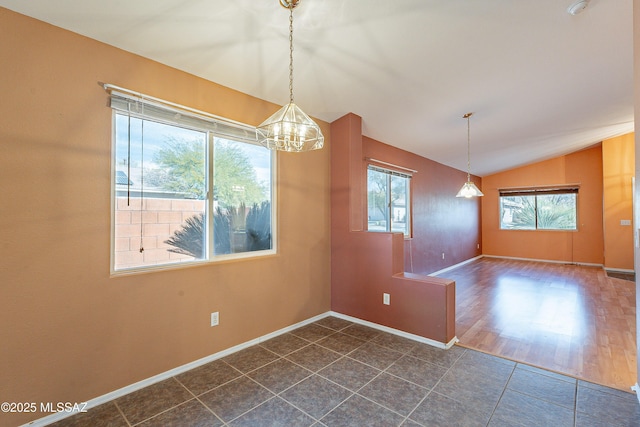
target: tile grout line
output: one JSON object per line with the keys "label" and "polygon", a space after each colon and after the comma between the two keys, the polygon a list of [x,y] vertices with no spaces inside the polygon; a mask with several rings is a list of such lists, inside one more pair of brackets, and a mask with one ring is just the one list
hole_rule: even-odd
{"label": "tile grout line", "polygon": [[278,396],[270,390],[247,375],[243,373],[242,377],[246,377],[249,380],[257,384],[258,386],[263,388],[273,395],[269,397],[269,398],[251,407],[237,416],[229,420],[228,422],[219,417],[225,424],[229,424],[255,409],[266,403],[276,397]]}
{"label": "tile grout line", "polygon": [[173,379],[193,397],[186,400],[157,413],[150,417],[144,419],[134,424],[129,423],[127,418],[127,421],[131,427],[137,426],[147,421],[158,417],[161,415],[171,411],[193,400],[196,400],[200,403],[210,412],[219,419],[221,418],[202,402],[198,398],[192,391],[188,388],[176,377],[170,377]]}
{"label": "tile grout line", "polygon": [[[376,338],[383,335],[384,331],[366,340],[359,346],[345,354],[340,358],[323,368],[330,366],[344,357],[357,362],[379,371],[374,377],[355,391],[347,400],[355,395],[371,402],[398,415],[403,418],[404,423],[409,417],[432,391],[455,363],[466,353],[467,349],[461,347],[464,351],[454,361],[449,367],[444,366],[411,354],[412,351],[417,347],[419,343],[413,344],[411,348],[405,351],[398,351],[375,342]],[[427,390],[426,394],[406,416],[393,409],[388,407],[365,396],[359,393],[361,390],[381,376],[382,374],[386,374],[403,381],[421,388]],[[444,367],[447,369],[443,375],[432,388],[428,388],[401,377],[388,372],[389,368],[397,363],[397,361],[406,356],[411,357],[438,367]],[[349,355],[367,343],[370,343],[381,348],[399,353],[401,356],[384,369],[379,368],[350,356]],[[316,342],[316,344],[326,349],[334,351],[334,350],[327,348]],[[323,418],[337,408],[339,405],[323,416]],[[342,387],[341,385],[327,378],[331,382]],[[357,339],[363,339],[352,335],[348,335]],[[324,378],[318,371],[318,375]],[[320,341],[328,337],[317,340]]]}
{"label": "tile grout line", "polygon": [[[195,400],[199,402],[205,409],[211,413],[226,426],[226,424],[219,415],[205,404],[199,397],[217,388],[229,383],[234,380],[241,377],[239,376],[231,380],[225,382],[211,389],[197,395],[193,392],[184,384],[177,377],[173,377],[176,381],[184,387],[188,392],[192,394],[193,398],[188,400],[187,402],[191,401],[191,400]],[[231,366],[232,369],[236,369],[234,368]],[[186,402],[183,402],[184,405]],[[225,363],[227,362],[222,362]]]}
{"label": "tile grout line", "polygon": [[[278,356],[278,358],[250,371],[241,374],[273,394],[273,396],[248,410],[228,422],[231,423],[249,412],[275,398],[279,398],[283,401],[310,417],[315,422],[321,422],[320,420],[295,405],[289,401],[280,396],[281,394],[304,381],[316,375],[323,379],[325,378],[317,373],[341,359],[343,355],[333,350],[318,344],[318,342],[339,332],[332,328],[316,325],[332,331],[331,334],[322,337],[314,341],[295,334],[295,330],[290,332],[297,337],[309,343],[285,355],[281,355],[274,352],[263,346],[259,343],[260,347]],[[278,360],[285,360],[298,366],[303,369],[311,373],[307,376],[278,393],[276,393],[252,378],[248,376],[249,373],[254,372],[277,361]],[[309,347],[314,344],[341,356],[339,358],[315,372],[285,357],[305,348]],[[355,393],[348,389],[328,379],[327,380],[343,388],[352,394],[342,401],[330,411],[322,416],[322,418],[353,396]],[[226,426],[228,424],[223,420]],[[316,324],[312,322],[310,325]]]}
{"label": "tile grout line", "polygon": [[132,427],[132,425],[127,418],[122,410],[117,403],[115,399],[114,402],[113,400],[114,405],[129,427]]}
{"label": "tile grout line", "polygon": [[[574,398],[573,403],[571,407],[560,404],[548,399],[545,397],[537,396],[530,394],[525,390],[509,389],[515,392],[533,399],[539,400],[546,403],[562,408],[569,409],[576,412],[577,408],[577,402],[578,382],[575,378],[568,377],[575,381],[573,385],[574,389],[573,394]],[[524,365],[520,363],[516,363],[514,371],[514,375],[518,371],[524,371],[530,373],[534,375],[539,375],[544,377],[546,381],[557,381],[562,382],[567,384],[571,384],[571,381],[566,381],[562,379],[556,377],[550,376],[523,368],[518,367]]]}
{"label": "tile grout line", "polygon": [[[405,420],[410,419],[410,417],[416,410],[427,398],[429,396],[433,393],[440,394],[434,391],[437,386],[447,374],[457,361],[466,351],[466,348],[465,350],[458,359],[452,363],[449,367],[447,367],[445,372],[438,380],[425,396],[420,400],[416,406],[407,416]],[[419,423],[411,419],[411,421],[415,422],[421,425],[424,425],[421,423]]]}
{"label": "tile grout line", "polygon": [[[350,392],[350,396],[342,401],[319,419],[311,416],[311,418],[323,424],[322,420],[348,400],[357,395],[357,396],[394,413],[406,420],[406,416],[403,415],[394,410],[383,405],[363,395],[359,394],[360,391],[376,379],[386,372],[386,370],[395,363],[395,361],[383,370],[367,363],[348,356],[359,348],[368,343],[371,343],[384,349],[396,351],[380,345],[372,341],[381,334],[378,334],[365,340],[360,337],[345,333],[341,331],[348,328],[347,326],[340,331],[336,331],[332,334],[322,338],[314,343],[320,347],[339,354],[341,357],[313,373],[313,375],[317,375],[321,378],[326,380]],[[347,358],[379,371],[378,373],[367,382],[361,386],[355,391],[353,391],[319,374],[320,371],[334,364],[343,358]],[[323,340],[339,332],[356,339],[364,341],[357,347],[344,354],[338,352],[334,350],[319,344],[319,341]],[[402,355],[400,358],[408,354],[408,352],[397,352]],[[283,400],[300,410],[293,404],[285,399]],[[310,416],[311,415],[302,410],[302,412]]]}
{"label": "tile grout line", "polygon": [[504,386],[501,393],[499,398],[498,398],[489,418],[486,425],[489,426],[497,408],[501,401],[507,389],[507,387],[515,371],[517,364],[514,364],[514,365]]}
{"label": "tile grout line", "polygon": [[[229,423],[234,421],[251,411],[264,404],[272,400],[276,397],[300,411],[311,418],[315,422],[321,421],[282,397],[280,395],[286,391],[317,374],[317,373],[301,365],[294,361],[287,358],[290,355],[303,349],[315,344],[322,348],[329,350],[338,354],[337,352],[317,344],[317,342],[329,336],[333,335],[338,332],[331,328],[325,328],[333,331],[331,334],[314,341],[295,334],[291,331],[292,335],[307,342],[305,345],[284,355],[281,355],[265,347],[259,343],[258,345],[268,351],[278,356],[278,358],[245,373],[243,371],[241,376],[244,376],[273,394],[273,396],[253,407],[229,421]],[[291,385],[280,392],[276,393],[256,380],[248,376],[248,374],[256,371],[276,362],[279,360],[284,360],[293,364],[309,372],[309,374],[297,382]],[[330,364],[330,365],[341,359],[343,357],[340,357]],[[228,362],[224,362],[232,366]],[[236,380],[237,378],[228,382]],[[309,325],[315,324],[314,322]]]}
{"label": "tile grout line", "polygon": [[[380,371],[367,382],[357,389],[350,398],[356,395],[396,414],[403,418],[403,422],[407,420],[408,415],[403,415],[393,409],[388,407],[365,396],[360,393],[363,389],[384,374],[395,376],[387,372],[387,369],[395,364],[399,359],[408,354],[408,352],[399,352],[402,356],[383,369],[381,369],[367,363],[345,355],[345,357]],[[362,344],[371,343],[387,350],[396,351],[380,345],[373,342],[374,337]],[[396,377],[412,384],[411,382],[399,377]],[[357,350],[357,348],[348,353],[349,354]],[[422,388],[426,388],[416,384],[414,384]],[[413,410],[409,412],[409,414],[413,412]]]}
{"label": "tile grout line", "polygon": [[[399,351],[392,347],[393,342],[385,339],[386,332],[382,331],[365,339],[362,335],[358,336],[341,332],[356,324],[352,324],[339,330],[318,324],[317,326],[331,332],[329,334],[319,337],[314,341],[295,334],[295,330],[290,333],[297,339],[290,343],[283,342],[286,353],[282,354],[263,346],[269,340],[253,345],[262,349],[238,359],[240,364],[252,366],[256,361],[263,364],[245,372],[242,371],[224,359],[229,357],[217,359],[233,371],[211,378],[224,379],[228,374],[236,376],[218,385],[216,381],[208,382],[206,375],[201,382],[194,381],[194,390],[209,387],[212,383],[217,385],[198,394],[187,387],[187,383],[180,380],[177,375],[170,377],[183,389],[187,391],[189,398],[164,410],[133,424],[124,413],[116,398],[112,401],[120,417],[124,419],[127,426],[131,427],[138,426],[144,423],[157,418],[175,409],[188,404],[193,400],[205,407],[206,411],[214,415],[219,422],[226,426],[230,425],[245,415],[268,402],[272,402],[274,398],[278,398],[278,406],[285,403],[306,416],[314,422],[318,423],[318,427],[325,426],[323,420],[336,411],[350,399],[361,399],[392,413],[401,418],[400,424],[406,423],[410,421],[420,425],[425,425],[410,418],[416,411],[430,396],[438,395],[460,403],[464,402],[437,391],[436,388],[441,385],[447,376],[454,376],[454,369],[458,368],[463,369],[467,366],[476,369],[489,369],[494,370],[492,363],[485,364],[484,358],[474,356],[477,354],[498,362],[505,361],[504,365],[509,366],[510,371],[502,388],[499,392],[499,396],[488,415],[488,420],[486,425],[490,425],[497,413],[497,409],[507,394],[507,391],[518,393],[523,398],[532,399],[569,410],[573,409],[573,427],[577,426],[579,413],[591,417],[590,412],[579,412],[578,398],[585,389],[587,394],[594,393],[603,394],[607,397],[622,400],[624,396],[616,394],[620,391],[614,388],[599,385],[595,383],[590,387],[591,383],[571,377],[567,377],[570,381],[544,374],[547,372],[554,372],[546,369],[533,366],[537,370],[528,370],[529,364],[520,362],[460,346],[456,346],[461,350],[459,354],[452,352],[451,357],[437,353],[432,353],[422,349],[422,343],[417,342],[408,349],[403,342],[397,345],[404,350]],[[204,403],[201,399],[204,395],[233,382],[243,378],[257,385],[269,393],[264,399],[239,415],[228,421],[223,420],[217,413]],[[315,417],[284,397],[285,393],[304,382],[314,377],[318,380],[325,381],[347,392],[344,398],[336,404],[326,405],[330,410],[324,414],[316,410],[320,414],[318,418]],[[385,403],[380,403],[362,394],[366,388],[376,381],[381,379],[383,373],[403,383],[418,387],[424,391],[416,390],[421,393],[426,390],[426,394],[418,400],[411,410],[405,415],[387,406],[387,404],[392,404],[404,411],[403,400],[391,400],[381,397]],[[528,389],[519,390],[516,381],[520,385],[524,377],[519,376],[518,371],[542,377],[546,380],[554,382],[559,381],[569,384],[574,384],[573,396],[574,400],[571,406],[561,405],[549,400],[550,394],[542,397],[527,393]],[[430,388],[389,372],[395,366],[404,366],[398,363],[405,358],[414,358],[421,362],[445,370],[438,370],[443,374],[438,376]],[[255,372],[279,362],[286,362],[298,367],[304,375],[301,379],[296,380],[297,372],[292,376],[282,376],[288,380],[272,384],[276,389],[287,384],[292,377],[296,381],[277,392],[262,384],[258,380],[251,377]],[[366,381],[356,388],[351,389],[325,376],[320,373],[341,361],[348,361],[359,364],[368,369],[362,371],[358,369],[353,372]],[[326,351],[337,356],[338,358],[317,369],[311,369],[287,358],[295,353],[309,347],[315,343],[315,348],[323,350],[319,355]],[[373,363],[394,359],[387,366],[382,369],[362,360],[357,359],[358,356],[364,357]],[[352,339],[352,341],[347,340],[319,343],[337,334],[341,334]],[[311,364],[319,366],[327,361],[315,358],[299,358],[303,363],[305,360],[321,362]],[[292,351],[287,351],[287,344],[303,345]],[[562,403],[569,398],[568,393],[563,393]],[[425,372],[429,372],[429,379],[431,374],[429,366],[425,365]],[[335,376],[340,371],[334,370],[334,376],[340,381],[341,376]],[[342,350],[338,351],[326,346],[328,344]],[[360,381],[354,375],[355,385],[359,385]],[[369,380],[365,380],[370,372],[374,374]],[[313,409],[325,407],[313,405]],[[367,335],[367,331],[361,330],[362,334]],[[352,344],[359,344],[350,350]],[[498,370],[506,373],[504,367]],[[364,377],[360,376],[360,372],[366,373]],[[362,354],[354,354],[361,349]],[[212,373],[215,371],[209,370],[204,373]],[[405,371],[395,369],[401,374]],[[200,375],[192,377],[195,381]],[[316,357],[316,352],[310,354]],[[510,387],[511,380],[515,382]],[[378,350],[385,350],[379,354]],[[184,380],[191,380],[185,376]],[[377,399],[379,395],[372,395]],[[352,333],[358,332],[355,328]],[[382,367],[386,364],[377,364]],[[489,404],[493,399],[492,398],[488,400]],[[276,359],[269,360],[272,356]],[[408,360],[404,363],[411,364]],[[567,419],[569,414],[565,412]],[[363,346],[368,347],[362,350]],[[538,368],[542,372],[537,372]],[[264,359],[268,360],[265,364]],[[415,379],[420,377],[411,377]]]}
{"label": "tile grout line", "polygon": [[[467,351],[467,348],[460,347],[465,351],[462,351],[460,355],[450,366],[446,367],[445,373],[443,374],[429,391],[420,401],[411,412],[407,415],[406,419],[410,419],[410,417],[423,402],[433,393],[443,396],[458,402],[457,400],[447,396],[438,393],[435,389],[442,380],[449,372],[453,367]],[[424,425],[412,419],[411,419],[412,422],[416,422],[417,424]],[[419,360],[424,360],[423,358]]]}
{"label": "tile grout line", "polygon": [[[288,400],[278,395],[281,399],[295,408],[307,415],[315,421],[313,422],[322,422],[321,420],[334,410],[340,406],[352,397],[355,393],[348,389],[337,384],[339,386],[349,391],[350,395],[346,398],[339,402],[336,406],[326,413],[319,418],[317,418],[308,413],[304,410]],[[310,376],[311,377],[318,374],[315,373]],[[289,389],[293,387],[292,385]],[[324,377],[320,377],[324,379]]]}

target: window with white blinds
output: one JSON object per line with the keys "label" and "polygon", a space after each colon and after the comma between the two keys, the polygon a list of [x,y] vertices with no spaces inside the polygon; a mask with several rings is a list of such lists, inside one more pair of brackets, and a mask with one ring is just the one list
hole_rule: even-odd
{"label": "window with white blinds", "polygon": [[111,91],[110,105],[113,110],[112,190],[112,272],[143,270],[232,258],[257,256],[274,253],[274,183],[275,157],[273,152],[258,144],[253,127],[225,120],[162,101]]}
{"label": "window with white blinds", "polygon": [[379,232],[401,232],[408,238],[411,234],[411,195],[410,188],[411,178],[410,174],[369,164],[367,171],[367,212],[368,218],[367,227],[368,231]]}

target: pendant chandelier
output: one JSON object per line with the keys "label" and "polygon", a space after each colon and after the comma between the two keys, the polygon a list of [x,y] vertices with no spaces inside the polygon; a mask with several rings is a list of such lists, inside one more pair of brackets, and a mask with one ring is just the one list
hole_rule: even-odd
{"label": "pendant chandelier", "polygon": [[289,103],[272,115],[256,128],[256,133],[258,141],[267,148],[274,150],[292,152],[299,152],[315,150],[323,148],[324,138],[318,125],[294,103],[293,86],[293,10],[302,0],[278,0],[282,6],[289,9],[289,43],[290,47],[289,54]]}
{"label": "pendant chandelier", "polygon": [[463,197],[468,198],[484,196],[484,195],[470,179],[470,118],[474,113],[467,113],[462,117],[467,119],[467,182],[465,183],[455,197]]}

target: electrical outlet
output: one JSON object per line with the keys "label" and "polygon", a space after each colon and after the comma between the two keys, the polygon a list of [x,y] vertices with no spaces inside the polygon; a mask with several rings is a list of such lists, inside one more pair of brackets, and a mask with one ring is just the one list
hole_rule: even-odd
{"label": "electrical outlet", "polygon": [[446,259],[445,258],[445,254],[443,251],[442,256],[442,260]]}
{"label": "electrical outlet", "polygon": [[219,312],[215,312],[211,313],[211,326],[215,326],[219,325]]}
{"label": "electrical outlet", "polygon": [[383,293],[383,304],[386,305],[390,305],[390,294],[386,293]]}
{"label": "electrical outlet", "polygon": [[479,242],[477,245],[477,249],[480,249],[480,245]]}

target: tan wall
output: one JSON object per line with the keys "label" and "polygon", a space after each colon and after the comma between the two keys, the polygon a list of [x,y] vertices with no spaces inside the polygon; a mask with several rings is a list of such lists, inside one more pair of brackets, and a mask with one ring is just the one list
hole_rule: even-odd
{"label": "tan wall", "polygon": [[[603,213],[602,196],[603,192],[602,173],[602,151],[600,145],[592,148],[519,168],[483,177],[482,182],[482,190],[485,195],[482,199],[482,226],[483,254],[488,255],[556,261],[597,264],[603,264]],[[578,231],[548,231],[500,230],[499,217],[499,188],[571,184],[580,183],[578,199]]]}
{"label": "tan wall", "polygon": [[[635,163],[635,134],[629,134],[603,141],[602,146],[603,157],[604,217],[604,250],[605,268],[611,269],[634,270],[633,215],[633,182]],[[621,225],[621,220],[631,221],[631,225]]]}
{"label": "tan wall", "polygon": [[[97,82],[110,83],[255,126],[279,107],[165,66],[0,8],[0,94],[0,305],[0,401],[31,402],[85,401],[330,310],[330,141],[328,124],[322,124],[328,143],[323,151],[294,155],[279,154],[278,214],[278,256],[110,278],[110,190],[111,110],[107,106],[107,95]],[[0,425],[17,425],[48,414],[0,414]],[[209,327],[210,312],[220,311],[220,327]]]}

